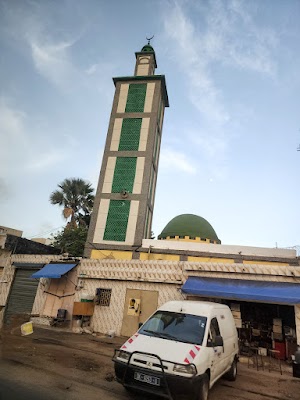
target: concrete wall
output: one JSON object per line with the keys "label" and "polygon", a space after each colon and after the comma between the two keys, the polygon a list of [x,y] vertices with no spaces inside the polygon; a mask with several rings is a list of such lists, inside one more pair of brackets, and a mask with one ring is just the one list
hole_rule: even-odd
{"label": "concrete wall", "polygon": [[[3,272],[0,278],[0,329],[3,323],[4,309],[6,305],[8,298],[12,282],[13,282],[15,272],[15,268],[13,266],[14,262],[18,263],[29,264],[46,264],[52,261],[58,260],[62,257],[58,256],[38,255],[9,255],[11,254],[3,251],[0,255],[0,265],[4,266]],[[38,286],[37,292],[33,306],[32,310],[32,314],[39,315],[43,309],[46,296],[44,292],[44,286],[47,282],[47,280],[41,279]]]}
{"label": "concrete wall", "polygon": [[[271,282],[300,283],[300,268],[293,266],[278,266],[261,264],[238,264],[199,262],[182,262],[166,260],[153,260],[149,261],[133,260],[115,260],[105,259],[101,260],[83,259],[78,269],[78,276],[83,285],[83,289],[94,296],[97,288],[113,289],[110,307],[95,306],[95,312],[92,321],[92,326],[95,331],[105,333],[112,329],[119,335],[122,325],[123,311],[126,289],[154,290],[159,292],[159,305],[169,300],[183,298],[179,289],[189,276],[197,276],[230,279],[257,280]],[[296,306],[297,313],[296,317],[297,331],[297,337],[300,338],[300,306]],[[80,291],[75,294],[75,302],[80,300]]]}
{"label": "concrete wall", "polygon": [[283,258],[291,258],[295,259],[297,254],[296,250],[292,249],[270,248],[264,248],[248,246],[229,245],[211,244],[202,243],[178,241],[160,240],[156,240],[144,239],[142,243],[142,247],[146,249],[150,247],[154,250],[164,249],[165,250],[178,250],[204,252],[215,254],[223,254],[230,255],[228,254],[242,255],[255,256]]}

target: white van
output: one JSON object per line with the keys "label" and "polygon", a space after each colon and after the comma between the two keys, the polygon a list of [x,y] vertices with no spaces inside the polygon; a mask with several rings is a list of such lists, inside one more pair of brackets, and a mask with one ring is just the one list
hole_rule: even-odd
{"label": "white van", "polygon": [[238,353],[238,338],[234,320],[230,309],[226,305],[210,302],[184,301],[170,301],[162,306],[144,323],[142,327],[116,351],[113,358],[117,381],[123,384],[128,391],[141,391],[159,395],[171,399],[177,399],[181,398],[203,400],[208,399],[208,391],[219,378],[224,375],[230,380],[236,380]]}

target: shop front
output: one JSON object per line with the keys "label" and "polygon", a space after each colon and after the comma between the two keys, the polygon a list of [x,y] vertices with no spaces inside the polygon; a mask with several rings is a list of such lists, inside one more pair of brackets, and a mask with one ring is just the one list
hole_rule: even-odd
{"label": "shop front", "polygon": [[[268,355],[269,350],[276,350],[278,358],[291,361],[291,357],[297,349],[297,319],[294,314],[299,310],[297,306],[300,302],[300,284],[296,283],[248,280],[213,278],[195,277],[189,277],[182,288],[182,292],[186,294],[188,299],[203,299],[225,303],[230,307],[235,321],[239,336],[241,354],[247,354],[250,348],[258,348],[261,355]],[[300,341],[298,336],[298,345]]]}

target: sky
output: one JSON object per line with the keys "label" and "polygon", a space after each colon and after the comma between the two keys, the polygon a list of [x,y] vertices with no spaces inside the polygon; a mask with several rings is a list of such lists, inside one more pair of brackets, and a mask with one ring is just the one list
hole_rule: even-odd
{"label": "sky", "polygon": [[165,114],[152,230],[156,237],[173,217],[185,213],[200,215],[210,222],[223,244],[286,248],[300,245],[300,187],[299,180],[300,152],[296,151],[300,143],[300,0],[163,0],[109,0],[0,0],[0,224],[23,231],[23,238],[48,237],[65,225],[59,206],[50,204],[49,196],[65,178],[81,178],[97,186],[114,93],[113,77],[133,75],[136,53],[147,43],[146,38],[155,35],[151,43],[155,50],[158,67],[155,74],[165,74],[170,105]]}

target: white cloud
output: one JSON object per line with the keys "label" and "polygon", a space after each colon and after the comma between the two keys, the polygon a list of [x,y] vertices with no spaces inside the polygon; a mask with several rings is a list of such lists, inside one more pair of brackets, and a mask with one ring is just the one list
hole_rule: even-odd
{"label": "white cloud", "polygon": [[161,153],[160,160],[160,168],[164,169],[168,169],[177,170],[188,173],[189,174],[195,174],[197,170],[195,166],[190,162],[185,154],[181,152],[167,148]]}
{"label": "white cloud", "polygon": [[34,64],[39,73],[54,84],[61,87],[67,87],[70,83],[74,82],[76,71],[71,62],[68,52],[70,48],[74,43],[74,41],[64,42],[60,42],[53,44],[39,43],[36,39],[28,38],[29,46],[30,44]]}
{"label": "white cloud", "polygon": [[44,135],[40,130],[39,123],[28,115],[23,111],[11,105],[11,101],[3,97],[0,100],[0,123],[1,135],[0,158],[0,170],[4,178],[18,174],[22,171],[27,170],[39,172],[51,166],[56,165],[61,161],[69,156],[69,152],[61,149],[63,144],[59,143],[56,148],[51,142],[51,136]]}
{"label": "white cloud", "polygon": [[26,114],[19,110],[14,109],[9,106],[9,101],[1,96],[0,101],[0,123],[1,135],[0,158],[0,170],[4,177],[12,167],[18,162],[16,157],[11,156],[14,154],[16,156],[18,153],[17,149],[20,148],[26,154],[28,147],[26,138],[25,127]]}
{"label": "white cloud", "polygon": [[222,95],[213,77],[211,67],[220,64],[225,64],[231,67],[260,73],[274,78],[276,70],[276,65],[271,55],[273,50],[277,43],[276,33],[270,29],[260,27],[256,25],[248,8],[248,3],[236,0],[225,2],[215,0],[208,3],[205,7],[201,5],[199,10],[196,3],[192,5],[193,19],[189,17],[186,11],[187,7],[183,8],[178,2],[172,3],[164,20],[165,31],[168,42],[168,46],[172,46],[172,53],[187,79],[189,87],[189,97],[194,106],[198,110],[209,120],[219,125],[223,125],[230,121],[231,117],[223,102]]}

